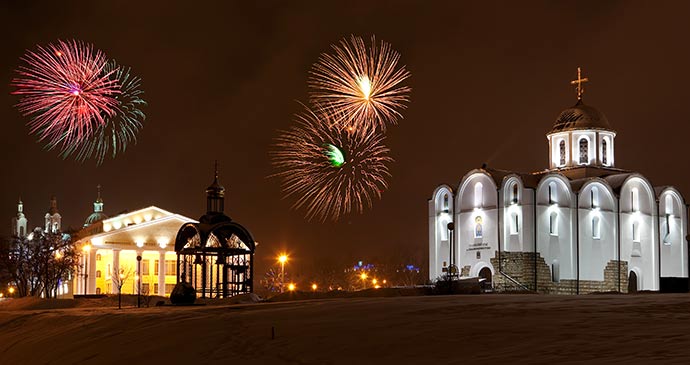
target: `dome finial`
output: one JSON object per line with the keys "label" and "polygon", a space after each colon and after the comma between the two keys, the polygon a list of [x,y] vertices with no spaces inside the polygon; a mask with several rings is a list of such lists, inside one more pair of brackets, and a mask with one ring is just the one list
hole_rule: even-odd
{"label": "dome finial", "polygon": [[216,159],[214,162],[214,178],[217,183],[218,177],[218,162]]}
{"label": "dome finial", "polygon": [[581,69],[579,66],[577,69],[577,79],[575,80],[570,81],[571,86],[572,85],[577,85],[576,90],[577,92],[578,102],[582,100],[582,96],[584,93],[584,89],[582,85],[584,83],[589,81],[587,77],[583,78],[581,76]]}

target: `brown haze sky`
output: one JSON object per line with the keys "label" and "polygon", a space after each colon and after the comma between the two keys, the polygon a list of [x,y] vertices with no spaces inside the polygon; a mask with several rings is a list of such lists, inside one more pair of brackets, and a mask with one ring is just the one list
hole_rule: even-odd
{"label": "brown haze sky", "polygon": [[[197,219],[205,210],[204,190],[212,181],[213,159],[219,159],[221,182],[227,189],[226,213],[250,229],[258,242],[259,274],[273,262],[274,254],[285,247],[292,253],[293,265],[375,259],[399,252],[427,260],[427,200],[440,182],[456,186],[466,172],[486,162],[492,167],[534,172],[548,166],[546,133],[560,112],[577,101],[569,82],[580,65],[591,82],[586,85],[585,102],[602,110],[617,133],[616,166],[642,172],[656,185],[676,185],[687,197],[690,189],[686,162],[690,73],[690,2],[555,1],[485,2],[443,1],[262,1],[225,2],[187,1],[33,1],[5,0],[0,3],[0,28],[3,34],[0,55],[0,80],[5,80],[0,95],[0,152],[2,159],[0,222],[10,222],[21,194],[31,226],[40,225],[51,195],[57,195],[64,226],[79,227],[91,211],[98,183],[102,185],[107,215],[152,205]],[[307,101],[307,70],[330,45],[351,34],[390,41],[411,73],[412,100],[399,126],[389,129],[387,142],[396,161],[391,170],[390,188],[371,210],[330,223],[305,222],[302,212],[290,210],[291,199],[283,199],[278,182],[272,178],[268,153],[277,129],[287,128],[300,107],[296,100]],[[20,57],[27,49],[61,38],[89,41],[142,77],[148,107],[145,127],[125,154],[100,166],[60,159],[55,151],[45,151],[27,131],[25,120],[13,106],[17,101],[9,84]]]}

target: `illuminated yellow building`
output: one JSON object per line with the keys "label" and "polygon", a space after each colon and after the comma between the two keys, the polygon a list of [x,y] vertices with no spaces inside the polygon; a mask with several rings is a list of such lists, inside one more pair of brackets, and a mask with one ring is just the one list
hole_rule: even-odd
{"label": "illuminated yellow building", "polygon": [[[174,242],[179,229],[183,224],[196,221],[190,218],[169,212],[154,206],[145,208],[113,217],[92,222],[81,231],[77,243],[85,252],[74,285],[74,294],[117,294],[117,277],[123,277],[122,294],[137,294],[137,286],[141,280],[141,293],[164,296],[169,295],[176,283],[177,256],[174,250]],[[99,197],[94,206],[96,210],[102,211],[102,201]],[[140,255],[141,261],[136,260]]]}

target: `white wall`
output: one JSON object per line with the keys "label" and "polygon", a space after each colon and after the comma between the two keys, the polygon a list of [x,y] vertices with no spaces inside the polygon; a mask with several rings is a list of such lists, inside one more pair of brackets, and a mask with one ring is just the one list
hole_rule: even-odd
{"label": "white wall", "polygon": [[[657,212],[656,202],[653,189],[649,182],[640,176],[633,176],[626,180],[620,191],[620,210],[621,260],[628,262],[628,276],[631,270],[637,274],[638,290],[658,290],[659,286],[657,226],[655,224]],[[633,225],[637,225],[637,242],[633,236]],[[637,202],[633,202],[633,191],[636,191]]]}
{"label": "white wall", "polygon": [[[659,195],[659,225],[661,242],[661,277],[688,277],[688,257],[687,246],[685,238],[687,234],[687,213],[683,199],[679,192],[672,188],[667,188]],[[667,214],[669,221],[670,233],[666,226]]]}
{"label": "white wall", "polygon": [[[570,189],[568,180],[559,175],[551,174],[543,178],[536,191],[537,211],[537,250],[550,268],[556,259],[559,267],[559,279],[576,279],[576,248],[574,242],[574,217],[571,212],[574,205],[574,196]],[[555,235],[550,234],[550,219],[551,213],[557,213],[557,226]],[[554,200],[550,203],[549,194],[549,186],[552,182],[555,189]]]}
{"label": "white wall", "polygon": [[[476,170],[464,178],[459,188],[455,206],[456,238],[458,246],[457,266],[461,268],[468,265],[471,267],[470,276],[476,276],[481,268],[488,267],[494,272],[490,260],[498,249],[497,188],[492,178],[484,172]],[[475,238],[475,230],[477,226],[477,217],[481,218],[482,230],[482,238]],[[477,185],[481,183],[481,199],[475,194]],[[479,251],[479,257],[476,256]]]}
{"label": "white wall", "polygon": [[[617,204],[612,192],[604,181],[596,179],[587,183],[580,189],[579,196],[578,222],[579,242],[579,280],[591,280],[604,281],[604,270],[609,260],[617,260],[617,239],[616,235],[617,225]],[[599,217],[599,239],[594,235],[592,222],[595,217]],[[592,193],[593,188],[598,192],[598,201],[592,205]]]}
{"label": "white wall", "polygon": [[[435,191],[428,203],[429,237],[429,280],[433,281],[442,276],[443,263],[449,264],[449,238],[446,224],[452,220],[453,213],[454,197],[450,187],[446,185],[440,185]],[[444,196],[448,196],[448,206],[444,207]]]}

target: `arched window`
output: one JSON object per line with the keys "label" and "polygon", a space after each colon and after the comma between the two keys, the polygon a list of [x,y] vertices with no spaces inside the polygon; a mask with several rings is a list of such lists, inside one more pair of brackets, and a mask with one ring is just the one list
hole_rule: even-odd
{"label": "arched window", "polygon": [[102,274],[100,270],[97,270],[96,273],[96,277],[99,278],[100,278]]}
{"label": "arched window", "polygon": [[640,233],[639,222],[635,221],[632,225],[632,238],[633,242],[640,242]]}
{"label": "arched window", "polygon": [[560,271],[559,262],[557,259],[552,261],[551,267],[552,281],[555,282],[559,282],[560,280]]}
{"label": "arched window", "polygon": [[579,163],[582,164],[586,164],[589,162],[588,155],[588,140],[585,138],[581,138],[579,141]]}
{"label": "arched window", "polygon": [[102,257],[101,254],[97,254],[96,256],[96,260],[99,261],[101,261]]}
{"label": "arched window", "polygon": [[609,164],[608,163],[607,152],[608,154],[607,147],[607,139],[605,138],[601,140],[602,156],[602,163],[605,165]]}
{"label": "arched window", "polygon": [[510,233],[514,235],[519,233],[519,217],[517,213],[513,212],[511,214]]}
{"label": "arched window", "polygon": [[511,199],[511,203],[516,204],[518,203],[518,184],[516,183],[515,182],[512,186]]}
{"label": "arched window", "polygon": [[483,231],[482,220],[481,216],[477,216],[475,219],[475,225],[474,234],[475,238],[482,238],[483,236]]}
{"label": "arched window", "polygon": [[631,210],[636,213],[639,209],[639,192],[637,188],[633,188],[632,190],[631,188]]}
{"label": "arched window", "polygon": [[443,208],[444,212],[448,212],[449,210],[449,201],[448,194],[444,194],[443,201]]}
{"label": "arched window", "polygon": [[102,288],[98,287],[96,289],[96,294],[101,294],[101,289]]}
{"label": "arched window", "polygon": [[559,235],[558,234],[558,215],[555,211],[550,214],[549,225],[549,231],[550,235],[555,236]]}
{"label": "arched window", "polygon": [[592,238],[595,239],[600,239],[600,218],[597,216],[596,216],[592,218]]}
{"label": "arched window", "polygon": [[482,184],[480,183],[476,183],[474,187],[474,193],[475,207],[480,208],[478,207],[482,207],[483,203],[483,193]]}
{"label": "arched window", "polygon": [[556,204],[557,202],[557,194],[556,183],[554,182],[550,182],[548,186],[549,204]]}
{"label": "arched window", "polygon": [[591,192],[591,207],[592,209],[600,207],[599,206],[599,195],[598,188],[596,187],[592,187]]}
{"label": "arched window", "polygon": [[560,161],[559,166],[564,166],[566,163],[566,147],[564,139],[563,141],[562,139],[559,143]]}
{"label": "arched window", "polygon": [[26,227],[20,226],[19,232],[19,236],[21,237],[25,236],[25,228]]}
{"label": "arched window", "polygon": [[665,212],[668,216],[669,215],[673,214],[673,203],[672,198],[670,194],[667,194],[665,198]]}

